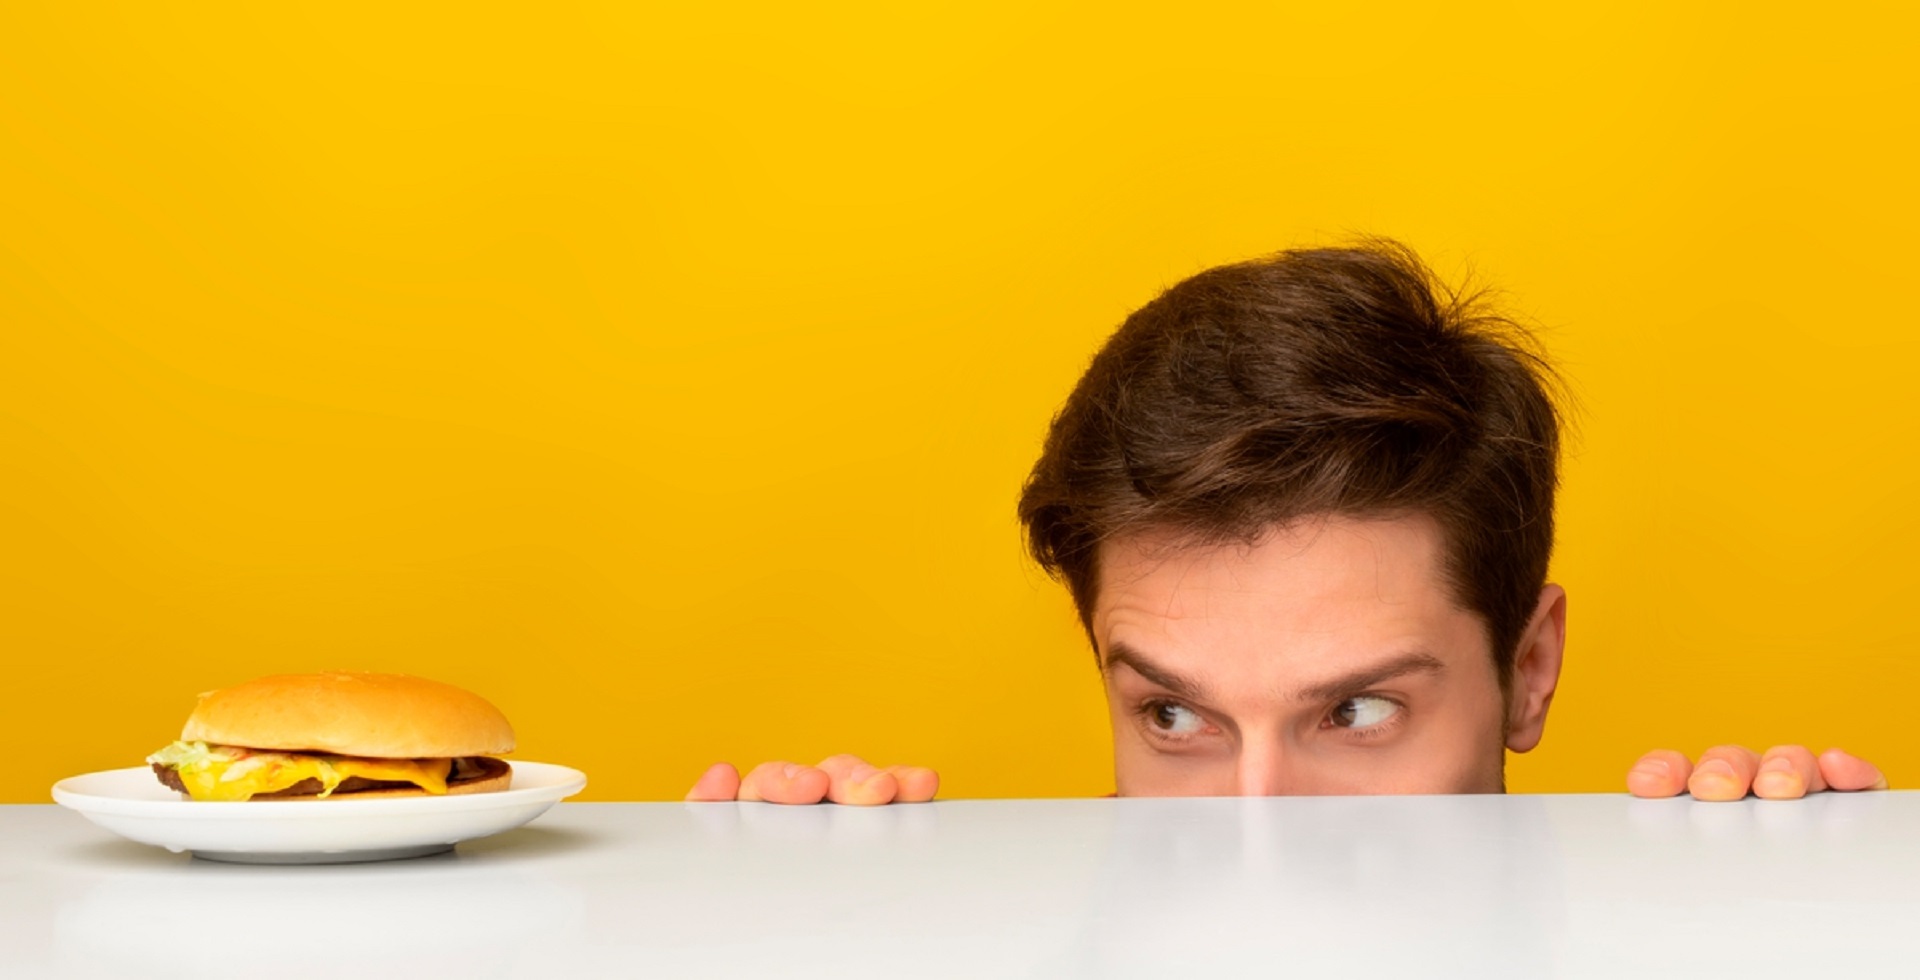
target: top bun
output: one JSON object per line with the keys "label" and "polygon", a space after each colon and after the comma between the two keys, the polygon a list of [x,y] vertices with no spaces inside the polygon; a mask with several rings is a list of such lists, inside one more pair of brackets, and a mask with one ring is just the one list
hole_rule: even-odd
{"label": "top bun", "polygon": [[347,672],[268,676],[205,694],[183,728],[182,739],[257,749],[325,753],[373,758],[432,758],[504,754],[515,748],[515,735],[509,722],[495,706],[477,695],[454,686],[407,675]]}

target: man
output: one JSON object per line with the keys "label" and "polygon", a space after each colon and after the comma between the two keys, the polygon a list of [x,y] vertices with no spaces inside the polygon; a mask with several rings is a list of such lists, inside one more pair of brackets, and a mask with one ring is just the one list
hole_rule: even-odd
{"label": "man", "polygon": [[[1209,270],[1179,284],[1129,317],[1098,354],[1055,420],[1018,506],[1033,556],[1070,589],[1106,684],[1119,795],[1226,795],[1502,792],[1505,751],[1528,752],[1539,742],[1559,676],[1565,640],[1566,592],[1547,581],[1560,436],[1549,371],[1524,331],[1469,296],[1450,295],[1408,249],[1386,242],[1356,247],[1306,250]],[[1792,798],[1826,789],[1885,788],[1876,768],[1843,752],[1783,745],[1764,754],[1723,745],[1694,762],[1678,752],[1649,752],[1628,775],[1629,790],[1643,796]],[[930,800],[938,778],[924,767],[877,768],[840,755],[813,767],[769,762],[742,779],[729,764],[710,768],[688,799],[872,803]]]}

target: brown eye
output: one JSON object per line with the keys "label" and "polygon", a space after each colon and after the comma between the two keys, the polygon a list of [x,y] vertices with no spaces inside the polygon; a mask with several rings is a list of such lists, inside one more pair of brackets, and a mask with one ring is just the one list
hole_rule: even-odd
{"label": "brown eye", "polygon": [[1329,714],[1327,723],[1328,727],[1355,729],[1368,729],[1388,721],[1400,711],[1400,705],[1382,697],[1360,696],[1341,701]]}
{"label": "brown eye", "polygon": [[1178,736],[1195,734],[1204,727],[1204,722],[1196,712],[1182,705],[1169,702],[1156,702],[1147,706],[1146,714],[1149,724],[1162,733]]}

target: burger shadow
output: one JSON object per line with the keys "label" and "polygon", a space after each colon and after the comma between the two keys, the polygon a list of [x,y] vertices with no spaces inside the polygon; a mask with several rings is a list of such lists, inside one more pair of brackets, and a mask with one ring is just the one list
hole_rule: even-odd
{"label": "burger shadow", "polygon": [[78,843],[66,848],[66,855],[78,865],[95,866],[114,871],[150,869],[157,870],[176,870],[193,862],[190,854],[171,852],[159,847],[116,838]]}
{"label": "burger shadow", "polygon": [[[511,862],[560,856],[603,845],[606,836],[573,830],[531,827],[523,827],[482,838],[460,842],[452,850],[424,856],[380,861],[328,863],[296,866],[236,863],[207,860],[193,860],[185,862],[202,874],[239,874],[260,873],[270,870],[300,874],[355,873],[376,868],[383,874],[423,873],[481,866],[497,867]],[[184,860],[186,855],[164,854],[168,859]]]}
{"label": "burger shadow", "polygon": [[456,863],[466,860],[484,859],[489,861],[560,856],[605,845],[614,835],[551,827],[524,826],[484,838],[460,843],[453,852],[416,859],[409,863]]}

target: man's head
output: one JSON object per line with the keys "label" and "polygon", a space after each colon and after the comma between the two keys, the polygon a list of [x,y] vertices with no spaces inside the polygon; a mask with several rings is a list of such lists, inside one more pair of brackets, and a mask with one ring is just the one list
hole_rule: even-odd
{"label": "man's head", "polygon": [[1537,741],[1559,665],[1565,601],[1545,580],[1552,542],[1559,429],[1544,365],[1519,327],[1440,287],[1410,251],[1378,242],[1355,248],[1304,250],[1206,271],[1177,285],[1127,319],[1096,357],[1055,421],[1019,504],[1034,556],[1069,586],[1105,672],[1115,727],[1116,771],[1122,793],[1448,791],[1499,789],[1503,744],[1523,751]]}

